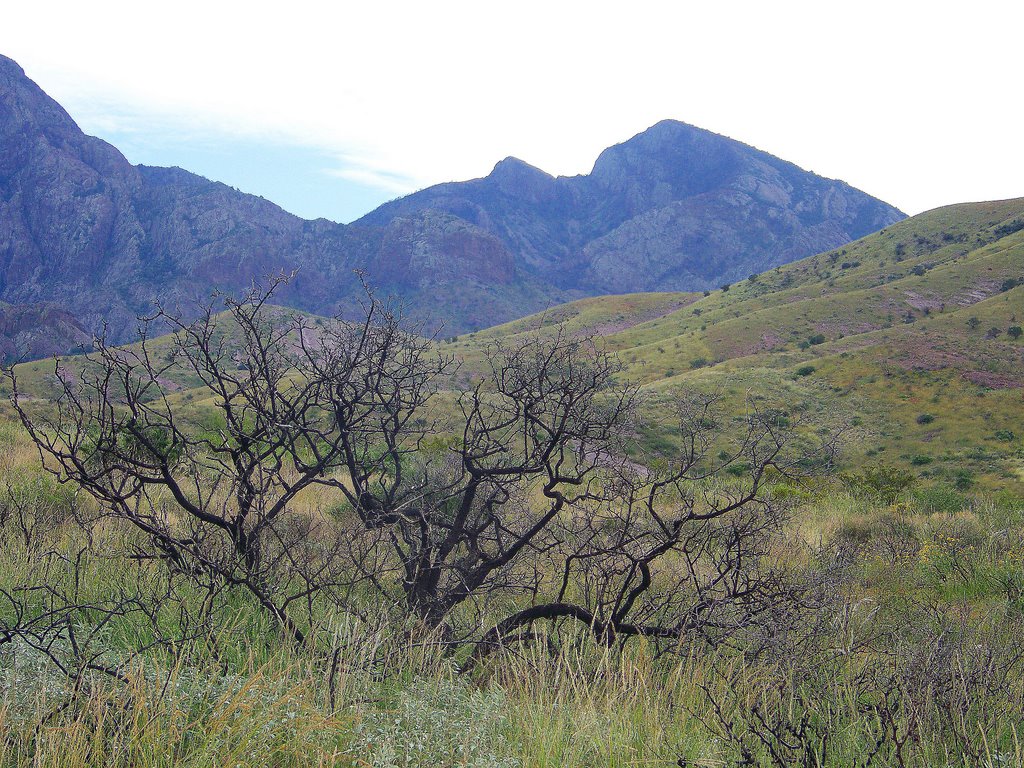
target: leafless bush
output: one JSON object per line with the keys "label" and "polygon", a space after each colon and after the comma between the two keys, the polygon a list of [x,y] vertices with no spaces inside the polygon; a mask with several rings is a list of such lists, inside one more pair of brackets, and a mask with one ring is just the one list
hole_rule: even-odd
{"label": "leafless bush", "polygon": [[[766,492],[770,481],[828,462],[835,444],[829,438],[810,450],[799,441],[793,415],[751,406],[737,434],[725,442],[714,396],[680,399],[680,454],[653,471],[628,459],[628,441],[639,400],[639,389],[622,381],[618,360],[591,339],[559,334],[490,345],[482,374],[446,408],[435,396],[455,371],[454,361],[403,322],[400,311],[367,291],[363,322],[314,324],[268,307],[277,283],[225,302],[225,318],[208,309],[193,323],[162,310],[149,320],[177,330],[169,352],[144,336],[133,348],[112,348],[100,339],[89,362],[73,373],[58,365],[59,395],[52,407],[37,408],[22,398],[12,375],[14,405],[50,472],[91,494],[103,515],[137,530],[131,557],[141,562],[161,562],[199,591],[242,590],[298,644],[303,644],[321,606],[344,605],[356,593],[391,603],[452,643],[478,642],[472,662],[538,623],[581,622],[603,643],[644,636],[665,649],[699,641],[715,645],[749,639],[765,644],[807,591],[775,556],[787,510]],[[174,401],[167,382],[182,374],[204,387],[209,412],[185,413]],[[302,495],[319,486],[346,500],[327,514],[300,505]]]}

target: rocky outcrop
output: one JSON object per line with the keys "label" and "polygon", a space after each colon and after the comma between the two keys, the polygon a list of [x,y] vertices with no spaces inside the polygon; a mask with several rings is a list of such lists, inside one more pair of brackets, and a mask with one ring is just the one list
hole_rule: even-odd
{"label": "rocky outcrop", "polygon": [[0,360],[15,361],[35,359],[72,351],[84,351],[91,348],[92,335],[82,328],[70,313],[45,304],[13,305],[0,304]]}
{"label": "rocky outcrop", "polygon": [[0,357],[66,350],[105,327],[109,338],[122,342],[135,335],[137,315],[151,311],[154,300],[188,309],[215,290],[237,292],[274,273],[296,273],[276,300],[307,312],[354,313],[359,286],[354,270],[365,271],[370,282],[403,298],[412,315],[451,334],[506,321],[573,298],[610,292],[705,288],[845,243],[903,217],[897,210],[846,185],[815,176],[756,149],[682,123],[666,121],[601,154],[590,175],[556,178],[513,157],[500,161],[486,178],[435,186],[384,205],[352,225],[303,220],[264,200],[176,168],[133,167],[113,146],[89,136],[12,61],[0,56],[0,298],[18,330],[0,330]]}
{"label": "rocky outcrop", "polygon": [[581,295],[637,291],[706,289],[843,244],[904,218],[900,211],[843,183],[819,177],[794,165],[731,139],[677,121],[664,121],[623,143],[602,152],[589,175],[554,178],[514,158],[503,159],[485,179],[439,185],[382,206],[354,224],[384,226],[395,219],[423,211],[437,211],[456,216],[502,239],[526,273],[542,277],[543,284]]}

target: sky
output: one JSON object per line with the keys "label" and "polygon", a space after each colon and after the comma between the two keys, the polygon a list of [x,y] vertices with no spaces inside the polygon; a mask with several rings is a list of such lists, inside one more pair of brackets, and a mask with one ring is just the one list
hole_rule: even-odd
{"label": "sky", "polygon": [[588,173],[601,149],[626,140],[662,119],[679,119],[755,146],[824,176],[839,178],[912,214],[945,204],[1024,196],[1024,149],[1021,142],[1024,2],[987,1],[737,2],[584,2],[552,0],[322,3],[216,0],[163,2],[11,2],[0,25],[0,52],[15,59],[87,132],[115,144],[133,163],[176,165],[269,199],[297,215],[349,222],[387,200],[436,183],[480,177],[510,154],[558,176]]}

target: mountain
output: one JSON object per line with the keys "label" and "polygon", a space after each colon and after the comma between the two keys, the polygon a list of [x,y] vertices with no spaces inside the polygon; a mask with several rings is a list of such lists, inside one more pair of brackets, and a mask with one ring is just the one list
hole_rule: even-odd
{"label": "mountain", "polygon": [[336,286],[350,287],[357,243],[348,241],[345,228],[325,221],[305,221],[287,213],[272,203],[178,169],[134,167],[111,145],[82,133],[68,114],[33,83],[13,61],[0,57],[0,299],[12,305],[50,303],[71,314],[83,328],[96,333],[105,323],[111,339],[128,339],[134,334],[137,315],[151,311],[154,298],[189,305],[215,287],[237,291],[268,272],[300,270],[285,299],[307,308],[327,309],[340,293]]}
{"label": "mountain", "polygon": [[[591,297],[550,308],[541,313],[439,343],[440,350],[460,359],[459,371],[448,386],[461,391],[485,368],[488,347],[498,341],[510,345],[539,334],[591,334],[625,365],[625,377],[643,387],[646,406],[640,424],[648,448],[661,449],[678,434],[677,408],[679,392],[710,391],[720,396],[725,419],[740,418],[752,405],[779,409],[814,429],[847,427],[840,466],[845,472],[881,464],[915,474],[923,486],[936,486],[948,495],[972,486],[1021,492],[1024,488],[1024,284],[1024,199],[948,206],[913,217],[839,248],[794,262],[710,292],[663,292]],[[53,397],[52,363],[37,360],[17,367],[19,386],[34,397]],[[203,401],[194,374],[182,370],[166,373],[166,383],[181,403]],[[161,359],[170,348],[169,336],[151,341],[150,353]],[[81,356],[62,363],[73,371],[86,362]],[[6,385],[0,378],[0,401]]]}
{"label": "mountain", "polygon": [[255,280],[283,271],[297,275],[277,299],[295,308],[323,315],[353,310],[360,287],[353,270],[363,270],[372,284],[405,298],[411,315],[453,334],[488,326],[570,299],[625,290],[705,289],[847,242],[903,218],[899,211],[840,182],[824,179],[743,144],[685,124],[666,121],[602,153],[589,176],[555,178],[512,157],[503,161],[484,179],[435,186],[387,204],[350,226],[295,217],[272,203],[180,169],[133,166],[113,146],[88,135],[11,60],[0,56],[0,300],[4,306],[0,334],[0,354],[10,359],[69,349],[102,329],[115,341],[129,340],[135,334],[137,316],[151,311],[154,299],[187,309],[216,289],[238,292]]}
{"label": "mountain", "polygon": [[600,154],[590,175],[555,178],[513,157],[501,161],[485,179],[439,185],[381,206],[354,224],[382,226],[430,211],[454,216],[498,238],[527,273],[542,276],[545,283],[585,295],[634,291],[707,289],[843,244],[904,218],[898,210],[838,181],[825,179],[734,140],[680,122],[667,120]]}

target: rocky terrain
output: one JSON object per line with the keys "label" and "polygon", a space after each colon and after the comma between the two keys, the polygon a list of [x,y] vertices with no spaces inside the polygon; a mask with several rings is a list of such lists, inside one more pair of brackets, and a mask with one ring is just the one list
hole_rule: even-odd
{"label": "rocky terrain", "polygon": [[295,217],[272,203],[180,169],[133,166],[110,144],[89,136],[11,60],[0,56],[0,333],[0,355],[9,360],[70,350],[103,327],[113,340],[131,340],[138,315],[151,311],[154,299],[188,309],[215,289],[237,291],[273,273],[296,273],[278,300],[305,311],[343,314],[353,306],[360,286],[353,271],[363,270],[372,284],[405,298],[410,314],[451,335],[503,322],[572,298],[629,291],[706,289],[843,244],[903,218],[898,210],[838,181],[824,179],[741,143],[682,123],[665,121],[600,155],[590,175],[555,178],[514,158],[503,159],[486,178],[436,186],[386,204],[349,226]]}

